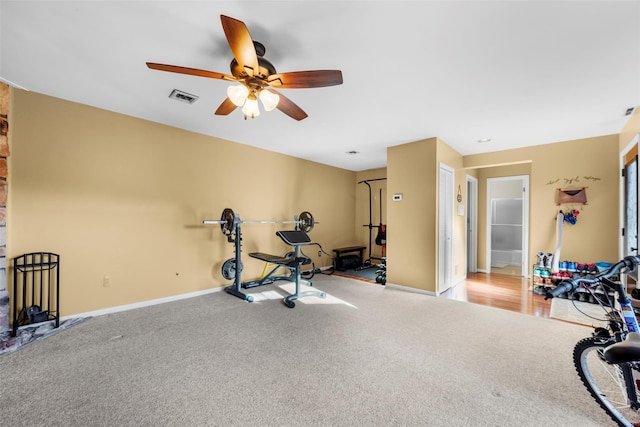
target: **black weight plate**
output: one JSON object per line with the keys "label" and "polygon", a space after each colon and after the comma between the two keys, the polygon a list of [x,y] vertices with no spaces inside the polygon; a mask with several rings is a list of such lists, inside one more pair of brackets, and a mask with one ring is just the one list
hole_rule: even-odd
{"label": "black weight plate", "polygon": [[[236,277],[237,273],[236,262],[234,258],[230,258],[223,263],[222,270],[222,276],[227,280],[234,280]],[[240,270],[242,270],[242,263],[240,263]]]}
{"label": "black weight plate", "polygon": [[305,232],[310,232],[313,228],[315,224],[314,219],[311,213],[306,211],[304,211],[299,215],[298,219],[299,223],[299,229]]}
{"label": "black weight plate", "polygon": [[227,236],[231,235],[234,231],[235,227],[234,220],[235,222],[235,215],[233,210],[229,208],[225,208],[222,213],[220,221],[225,221],[220,224],[223,234]]}

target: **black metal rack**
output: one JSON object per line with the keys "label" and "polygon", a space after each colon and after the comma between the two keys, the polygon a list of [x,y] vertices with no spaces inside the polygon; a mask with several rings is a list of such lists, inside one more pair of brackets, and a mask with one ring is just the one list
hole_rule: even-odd
{"label": "black metal rack", "polygon": [[381,196],[379,201],[380,205],[380,219],[379,217],[380,225],[372,225],[372,190],[371,186],[368,182],[388,180],[385,178],[377,178],[375,179],[371,179],[360,181],[359,180],[358,184],[364,183],[368,187],[369,201],[369,223],[362,226],[369,228],[369,241],[368,252],[369,256],[368,259],[362,259],[363,265],[370,265],[372,259],[382,260],[384,258],[378,257],[372,257],[373,229],[376,228],[384,231],[386,228],[386,226],[382,224],[382,201]]}
{"label": "black metal rack", "polygon": [[[13,295],[13,313],[12,336],[16,337],[19,326],[55,320],[55,328],[59,328],[59,275],[60,255],[46,252],[36,252],[23,255],[13,259],[14,272]],[[21,287],[21,293],[18,292]]]}

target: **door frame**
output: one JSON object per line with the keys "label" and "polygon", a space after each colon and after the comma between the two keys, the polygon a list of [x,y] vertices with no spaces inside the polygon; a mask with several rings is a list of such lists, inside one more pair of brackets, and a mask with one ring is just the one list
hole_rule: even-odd
{"label": "door frame", "polygon": [[523,217],[522,238],[522,258],[521,262],[522,270],[522,275],[525,279],[530,277],[529,270],[529,258],[528,254],[529,244],[529,200],[530,196],[529,185],[529,175],[516,175],[503,177],[487,178],[486,185],[486,269],[489,274],[491,271],[491,203],[492,198],[490,182],[514,180],[521,180],[523,188],[522,219]]}
{"label": "door frame", "polygon": [[[453,268],[454,264],[453,259],[453,238],[454,204],[455,169],[443,163],[440,163],[438,177],[438,261],[437,288],[436,293],[438,295],[453,286]],[[446,188],[442,189],[442,184],[440,181],[441,175],[443,171],[451,174],[451,183]],[[449,239],[450,243],[442,245],[443,239]],[[440,280],[445,275],[443,284]],[[441,234],[444,227],[444,236]],[[441,270],[444,266],[444,271]]]}
{"label": "door frame", "polygon": [[470,175],[466,175],[467,191],[467,219],[465,222],[465,230],[467,254],[467,265],[466,272],[477,273],[477,242],[478,232],[477,228],[478,224],[478,179]]}
{"label": "door frame", "polygon": [[[624,228],[625,220],[625,176],[624,178],[620,172],[619,181],[619,254],[618,259],[623,259],[625,251],[625,240],[621,230]],[[619,166],[620,171],[623,171],[625,167],[625,156],[636,146],[640,149],[640,134],[637,134],[620,153]],[[640,172],[638,174],[639,188],[640,186]],[[640,226],[640,218],[638,221]]]}

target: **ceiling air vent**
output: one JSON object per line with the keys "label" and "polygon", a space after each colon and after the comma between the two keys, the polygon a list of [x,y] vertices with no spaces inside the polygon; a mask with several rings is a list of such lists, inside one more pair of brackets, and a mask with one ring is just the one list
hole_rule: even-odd
{"label": "ceiling air vent", "polygon": [[625,113],[625,116],[629,116],[634,111],[635,107],[631,107],[627,109]]}
{"label": "ceiling air vent", "polygon": [[175,89],[174,89],[169,96],[169,98],[173,99],[190,104],[193,104],[199,97],[195,95],[189,94],[185,92]]}

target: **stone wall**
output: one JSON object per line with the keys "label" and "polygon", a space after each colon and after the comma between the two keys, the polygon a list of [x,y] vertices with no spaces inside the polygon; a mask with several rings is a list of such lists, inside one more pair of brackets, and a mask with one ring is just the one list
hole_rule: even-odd
{"label": "stone wall", "polygon": [[6,240],[7,242],[6,225],[6,210],[8,186],[7,183],[8,171],[7,158],[9,155],[9,142],[8,142],[10,97],[9,88],[6,84],[0,82],[0,332],[9,330],[9,297],[6,287],[7,279]]}

